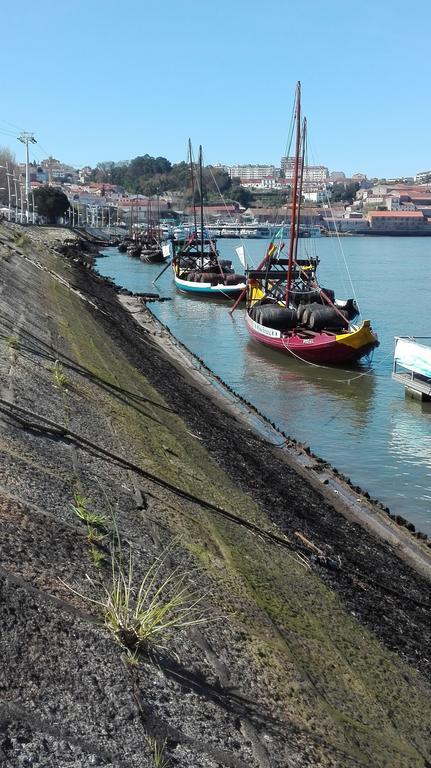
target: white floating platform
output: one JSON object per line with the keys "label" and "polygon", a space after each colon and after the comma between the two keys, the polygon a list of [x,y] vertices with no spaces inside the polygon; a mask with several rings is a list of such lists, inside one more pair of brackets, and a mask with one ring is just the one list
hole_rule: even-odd
{"label": "white floating platform", "polygon": [[[405,386],[406,394],[422,401],[431,401],[431,337],[396,337],[395,342],[395,348],[392,378]],[[428,344],[422,343],[426,341]],[[401,372],[399,368],[403,369]]]}

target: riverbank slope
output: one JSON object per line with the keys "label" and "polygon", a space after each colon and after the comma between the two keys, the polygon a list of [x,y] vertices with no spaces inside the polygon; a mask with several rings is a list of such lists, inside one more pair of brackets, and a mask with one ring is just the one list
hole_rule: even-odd
{"label": "riverbank slope", "polygon": [[[1,385],[0,410],[2,466],[0,485],[0,517],[3,533],[0,552],[2,650],[1,749],[11,765],[78,766],[83,765],[156,765],[156,745],[173,765],[184,766],[426,766],[430,761],[430,640],[427,580],[399,560],[394,550],[343,516],[249,427],[220,406],[160,350],[156,337],[162,330],[141,328],[120,304],[114,288],[85,268],[72,249],[66,257],[57,252],[59,232],[6,226],[0,230]],[[157,557],[164,553],[161,580],[178,567],[204,603],[211,622],[183,629],[132,659],[103,625],[103,615],[88,598],[101,599],[111,580],[111,539],[126,561],[131,548],[137,586]],[[107,537],[100,543],[73,510],[83,506],[103,516]]]}

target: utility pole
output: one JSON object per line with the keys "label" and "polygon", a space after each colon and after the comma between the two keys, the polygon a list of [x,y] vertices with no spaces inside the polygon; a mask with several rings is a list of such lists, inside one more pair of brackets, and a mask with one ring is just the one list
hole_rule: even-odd
{"label": "utility pole", "polygon": [[19,141],[26,145],[26,164],[25,187],[26,215],[27,224],[29,220],[29,143],[35,144],[37,142],[33,134],[23,131],[20,136],[17,137]]}

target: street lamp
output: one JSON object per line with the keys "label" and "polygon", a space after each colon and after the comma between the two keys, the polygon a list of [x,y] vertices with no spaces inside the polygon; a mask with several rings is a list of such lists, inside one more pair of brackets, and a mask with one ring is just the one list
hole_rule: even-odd
{"label": "street lamp", "polygon": [[14,174],[13,173],[13,179],[15,192],[14,196],[15,198],[15,222],[19,221],[18,220],[18,201],[17,184],[17,180]]}
{"label": "street lamp", "polygon": [[35,207],[34,196],[34,192],[35,191],[31,190],[32,204],[32,220],[33,226],[35,223]]}
{"label": "street lamp", "polygon": [[23,196],[24,185],[20,182],[19,184],[20,188],[20,198],[21,218],[21,224],[23,224],[24,218],[24,207],[25,199]]}
{"label": "street lamp", "polygon": [[[19,137],[17,137],[19,141],[26,145],[26,164],[25,187],[25,199],[27,206],[26,214],[27,222],[28,224],[29,216],[29,192],[30,188],[29,173],[29,143],[35,144],[37,142],[32,133],[27,132],[23,131]],[[21,195],[21,214],[22,212],[22,192]],[[22,223],[22,217],[21,220]]]}
{"label": "street lamp", "polygon": [[15,198],[15,206],[14,221],[17,221],[17,212],[16,197],[15,193],[11,193],[11,198]]}

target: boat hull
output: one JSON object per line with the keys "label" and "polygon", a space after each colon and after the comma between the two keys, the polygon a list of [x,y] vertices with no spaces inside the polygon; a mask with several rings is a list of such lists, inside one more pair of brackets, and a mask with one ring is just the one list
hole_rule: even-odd
{"label": "boat hull", "polygon": [[155,250],[143,249],[140,256],[141,260],[150,263],[162,263],[166,261],[166,259],[163,254],[162,250]]}
{"label": "boat hull", "polygon": [[196,296],[209,297],[214,297],[224,299],[236,298],[245,290],[246,286],[245,282],[237,285],[225,285],[221,284],[213,285],[210,283],[200,283],[183,280],[174,273],[174,280],[176,288],[181,291],[188,294],[192,294]]}
{"label": "boat hull", "polygon": [[323,331],[315,333],[309,332],[305,333],[300,329],[294,329],[284,332],[261,325],[252,319],[246,314],[247,329],[254,340],[269,347],[307,362],[318,364],[335,364],[356,361],[365,356],[378,344],[377,338],[370,327],[369,321],[365,321],[359,328],[349,332],[336,334]]}

